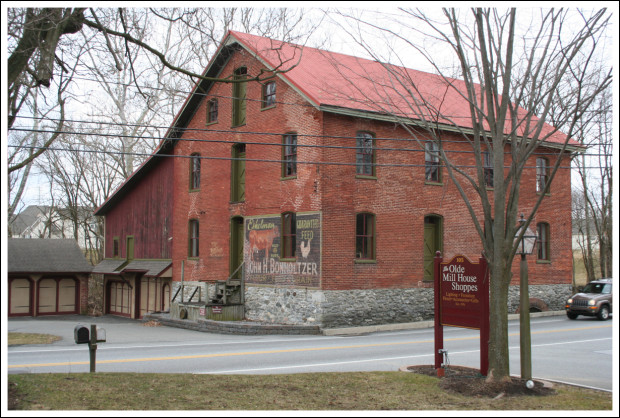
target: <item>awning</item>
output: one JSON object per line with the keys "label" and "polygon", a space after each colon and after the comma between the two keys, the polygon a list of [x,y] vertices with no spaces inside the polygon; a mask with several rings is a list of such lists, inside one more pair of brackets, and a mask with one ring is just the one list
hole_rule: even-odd
{"label": "awning", "polygon": [[123,273],[128,272],[144,272],[144,276],[151,277],[158,277],[168,269],[172,264],[172,260],[133,260],[119,271]]}
{"label": "awning", "polygon": [[100,263],[96,265],[92,271],[92,273],[107,274],[120,274],[120,271],[116,270],[126,263],[126,260],[122,259],[103,259]]}

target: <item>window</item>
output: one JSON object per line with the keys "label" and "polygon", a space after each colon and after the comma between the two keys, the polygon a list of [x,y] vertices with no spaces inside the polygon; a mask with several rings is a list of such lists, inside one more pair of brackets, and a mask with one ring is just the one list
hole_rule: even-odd
{"label": "window", "polygon": [[358,175],[371,176],[375,176],[375,167],[374,163],[375,159],[374,150],[374,138],[372,134],[365,132],[361,132],[357,134],[356,141],[356,172]]}
{"label": "window", "polygon": [[549,233],[549,224],[545,223],[537,223],[537,232],[538,256],[538,260],[548,261],[550,260]]}
{"label": "window", "polygon": [[245,200],[245,162],[246,148],[245,144],[235,144],[232,148],[231,180],[231,202],[241,202]]}
{"label": "window", "polygon": [[114,258],[118,258],[120,256],[119,241],[119,237],[114,237],[113,240],[113,256]]}
{"label": "window", "polygon": [[199,257],[199,221],[194,219],[189,221],[189,229],[188,252],[188,257],[192,257],[194,258]]}
{"label": "window", "polygon": [[425,180],[428,182],[441,182],[439,159],[439,150],[437,144],[431,141],[425,143]]}
{"label": "window", "polygon": [[367,213],[361,213],[356,215],[356,259],[363,260],[375,260],[374,247],[374,231],[375,221],[374,215]]}
{"label": "window", "polygon": [[276,85],[275,80],[264,85],[262,91],[262,108],[266,108],[270,107],[275,106],[276,102]]}
{"label": "window", "polygon": [[483,152],[484,166],[484,178],[486,187],[493,188],[493,177],[494,173],[492,157],[488,151]]}
{"label": "window", "polygon": [[217,99],[213,99],[208,102],[207,107],[207,123],[209,124],[214,123],[218,121],[218,101]]}
{"label": "window", "polygon": [[[247,82],[235,82],[232,87],[233,91],[232,95],[233,97],[232,122],[232,126],[238,126],[246,124],[246,96]],[[247,78],[247,67],[242,67],[234,71],[233,80],[243,80]]]}
{"label": "window", "polygon": [[196,190],[200,188],[200,181],[201,161],[200,154],[195,153],[191,155],[190,164],[190,190]]}
{"label": "window", "polygon": [[548,178],[548,159],[540,157],[536,159],[536,191],[540,193],[544,191],[547,184]]}
{"label": "window", "polygon": [[291,133],[283,136],[283,154],[282,173],[282,177],[289,177],[297,175],[296,169],[297,151],[297,134]]}
{"label": "window", "polygon": [[282,258],[287,259],[295,258],[296,248],[296,217],[295,213],[288,212],[282,215]]}

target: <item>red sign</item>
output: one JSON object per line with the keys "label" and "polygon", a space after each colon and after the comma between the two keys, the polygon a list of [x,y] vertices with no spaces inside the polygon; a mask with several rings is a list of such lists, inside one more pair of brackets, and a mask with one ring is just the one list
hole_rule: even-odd
{"label": "red sign", "polygon": [[486,277],[486,263],[472,263],[464,256],[456,256],[449,262],[440,264],[440,296],[441,312],[440,319],[442,325],[464,327],[478,329],[482,328],[484,292],[488,288],[483,281]]}
{"label": "red sign", "polygon": [[442,366],[443,340],[443,325],[480,329],[480,350],[481,374],[486,376],[488,368],[489,314],[489,277],[487,263],[484,258],[480,258],[478,263],[473,263],[462,255],[457,255],[449,262],[444,263],[438,251],[435,260],[435,365],[439,375]]}
{"label": "red sign", "polygon": [[212,306],[212,313],[215,314],[221,314],[222,312],[222,306]]}

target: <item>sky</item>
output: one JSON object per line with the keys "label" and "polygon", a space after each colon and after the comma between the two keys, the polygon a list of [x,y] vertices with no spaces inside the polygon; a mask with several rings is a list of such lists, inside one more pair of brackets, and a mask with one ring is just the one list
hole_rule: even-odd
{"label": "sky", "polygon": [[[337,22],[330,18],[324,20],[320,29],[309,43],[312,47],[312,42],[328,41],[327,50],[365,57],[370,57],[348,34],[343,33]],[[49,187],[44,179],[39,176],[33,175],[30,179],[24,197],[22,206],[25,207],[30,204],[45,204],[49,195]],[[367,15],[372,15],[372,9],[357,2],[311,2],[304,1],[285,4],[297,7],[312,8],[337,8],[343,11],[358,8],[353,14],[362,11]],[[433,71],[432,67],[426,62],[413,54],[400,53],[399,58],[405,57],[402,65],[424,71]],[[64,3],[56,2],[3,2],[3,33],[6,37],[6,25],[4,21],[7,6],[33,5],[64,5]],[[412,2],[378,2],[378,8],[382,13],[387,13],[395,7],[411,7]],[[518,2],[510,4],[519,7],[527,7],[545,5],[566,5],[566,2]],[[251,2],[211,2],[219,7],[242,6],[257,6]],[[415,6],[430,7],[432,12],[441,12],[436,2],[417,2]],[[454,5],[458,7],[469,6],[469,2],[447,2],[441,6],[450,6]],[[175,2],[174,5],[194,6],[205,4],[198,2]],[[115,2],[104,3],[107,7],[127,6],[129,3]],[[608,4],[617,7],[617,2],[594,2],[587,5],[601,6]],[[141,7],[150,4],[146,2],[129,2],[131,6]],[[278,7],[283,4],[279,2],[267,2],[260,5]],[[404,46],[393,43],[390,43],[397,51]],[[6,148],[3,147],[3,164],[6,164]],[[382,17],[383,25],[390,28],[389,21],[385,24],[385,17]],[[582,4],[569,1],[568,5],[577,6]],[[411,37],[416,35],[413,30],[405,35]],[[614,59],[617,63],[617,52],[613,51]],[[495,5],[493,1],[482,5]],[[617,43],[617,24],[615,34]],[[5,66],[3,66],[3,75],[6,71]],[[428,42],[421,38],[419,42]],[[6,51],[3,51],[4,56],[6,61]],[[390,41],[380,40],[380,42],[392,42]],[[4,194],[1,199],[7,199]],[[2,100],[5,107],[6,100]],[[402,62],[393,62],[400,65]],[[373,8],[377,3],[372,3]]]}

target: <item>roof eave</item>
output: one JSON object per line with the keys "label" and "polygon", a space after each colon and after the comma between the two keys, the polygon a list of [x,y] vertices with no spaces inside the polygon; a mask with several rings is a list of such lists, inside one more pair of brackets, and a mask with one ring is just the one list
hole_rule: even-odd
{"label": "roof eave", "polygon": [[[319,110],[324,112],[353,117],[363,118],[393,123],[399,123],[421,127],[425,127],[425,123],[419,120],[390,114],[363,110],[326,105],[320,105]],[[586,151],[586,147],[578,145],[567,144],[550,142],[546,141],[541,141],[540,146],[561,150],[562,149],[572,154],[577,153],[581,153]],[[445,124],[437,123],[435,125],[437,129],[449,132],[458,133],[468,135],[474,135],[474,128],[461,127]]]}

